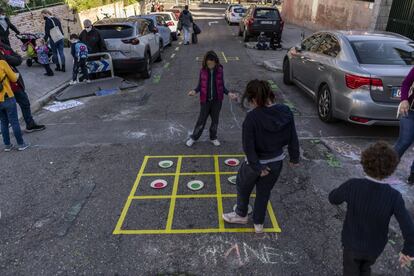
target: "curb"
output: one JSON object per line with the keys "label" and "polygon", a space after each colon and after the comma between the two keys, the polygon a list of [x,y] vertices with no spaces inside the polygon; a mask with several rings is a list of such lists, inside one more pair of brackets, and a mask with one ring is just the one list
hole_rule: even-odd
{"label": "curb", "polygon": [[282,66],[275,65],[274,62],[268,60],[263,62],[263,65],[267,70],[275,72],[283,72],[283,70]]}
{"label": "curb", "polygon": [[31,105],[32,113],[35,113],[42,109],[42,107],[46,105],[49,101],[53,99],[55,95],[62,91],[69,86],[69,81],[66,81],[64,82],[52,90],[50,91],[45,95],[40,98],[33,103]]}

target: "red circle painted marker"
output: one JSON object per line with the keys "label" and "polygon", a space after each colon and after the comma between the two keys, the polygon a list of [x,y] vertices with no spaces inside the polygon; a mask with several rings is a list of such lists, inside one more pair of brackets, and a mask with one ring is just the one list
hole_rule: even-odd
{"label": "red circle painted marker", "polygon": [[232,160],[227,163],[230,165],[235,165],[238,163],[233,160]]}
{"label": "red circle painted marker", "polygon": [[240,163],[241,162],[237,159],[231,158],[232,159],[228,159],[223,162],[228,166],[233,167],[234,167],[238,166]]}
{"label": "red circle painted marker", "polygon": [[154,186],[156,188],[161,188],[165,185],[163,183],[159,182],[157,183],[155,183]]}
{"label": "red circle painted marker", "polygon": [[156,189],[162,189],[166,187],[168,183],[167,182],[167,181],[160,179],[156,179],[158,180],[155,180],[150,184],[151,188]]}

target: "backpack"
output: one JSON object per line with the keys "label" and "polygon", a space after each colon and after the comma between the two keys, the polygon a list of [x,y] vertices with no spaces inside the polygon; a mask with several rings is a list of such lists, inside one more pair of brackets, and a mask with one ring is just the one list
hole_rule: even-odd
{"label": "backpack", "polygon": [[88,50],[87,46],[83,43],[78,42],[77,44],[76,42],[75,49],[76,57],[80,59],[86,59],[88,56]]}

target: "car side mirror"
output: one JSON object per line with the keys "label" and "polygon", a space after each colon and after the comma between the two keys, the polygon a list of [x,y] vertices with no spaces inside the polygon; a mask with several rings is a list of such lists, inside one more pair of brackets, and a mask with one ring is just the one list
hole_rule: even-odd
{"label": "car side mirror", "polygon": [[301,44],[296,46],[295,47],[296,52],[302,52],[304,50],[304,46],[305,45]]}

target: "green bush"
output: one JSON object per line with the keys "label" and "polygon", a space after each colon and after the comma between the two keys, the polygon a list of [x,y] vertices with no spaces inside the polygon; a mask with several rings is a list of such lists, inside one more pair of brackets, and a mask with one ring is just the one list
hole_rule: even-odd
{"label": "green bush", "polygon": [[[106,5],[117,2],[121,2],[118,0],[67,0],[68,5],[73,9],[77,11],[81,11],[101,6]],[[139,0],[124,0],[124,5],[128,5],[133,4],[139,2]]]}

